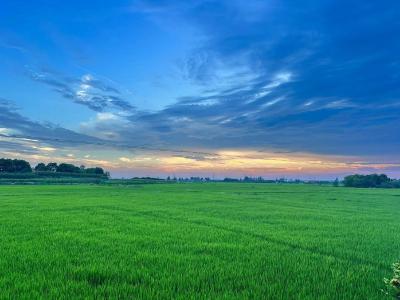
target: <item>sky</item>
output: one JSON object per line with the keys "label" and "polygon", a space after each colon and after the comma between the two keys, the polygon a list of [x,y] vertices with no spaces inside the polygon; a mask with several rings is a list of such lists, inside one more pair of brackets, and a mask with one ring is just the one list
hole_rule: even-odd
{"label": "sky", "polygon": [[215,178],[253,176],[313,179],[330,179],[356,173],[385,173],[393,177],[400,177],[400,1],[322,0],[287,1],[271,0],[195,0],[189,1],[163,0],[36,1],[0,0],[0,157],[27,159],[33,164],[53,161],[104,167],[115,177],[152,176],[206,176]]}

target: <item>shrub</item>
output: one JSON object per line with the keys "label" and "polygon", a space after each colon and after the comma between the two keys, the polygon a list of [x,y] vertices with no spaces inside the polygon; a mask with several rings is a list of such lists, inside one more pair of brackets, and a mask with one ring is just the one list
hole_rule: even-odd
{"label": "shrub", "polygon": [[385,278],[384,280],[386,287],[385,293],[391,296],[395,299],[400,299],[400,263],[395,263],[392,268],[393,268],[393,277],[394,278],[390,279]]}

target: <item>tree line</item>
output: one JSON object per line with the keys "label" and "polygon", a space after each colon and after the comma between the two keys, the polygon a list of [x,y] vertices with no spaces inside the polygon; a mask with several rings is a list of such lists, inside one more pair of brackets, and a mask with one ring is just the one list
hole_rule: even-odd
{"label": "tree line", "polygon": [[391,179],[385,174],[374,174],[364,175],[356,174],[354,175],[350,175],[345,177],[342,184],[346,187],[371,188],[400,188],[400,180]]}
{"label": "tree line", "polygon": [[22,173],[43,172],[66,173],[78,173],[85,174],[104,175],[108,175],[108,172],[105,172],[103,168],[99,167],[87,168],[83,165],[77,166],[67,163],[62,163],[58,164],[54,162],[51,162],[47,164],[43,163],[39,163],[32,169],[30,163],[24,160],[14,159],[0,158],[0,173]]}

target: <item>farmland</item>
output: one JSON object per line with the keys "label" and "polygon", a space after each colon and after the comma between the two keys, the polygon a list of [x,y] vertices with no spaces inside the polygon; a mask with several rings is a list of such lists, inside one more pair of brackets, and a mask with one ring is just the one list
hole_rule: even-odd
{"label": "farmland", "polygon": [[0,186],[0,298],[53,298],[76,299],[87,298],[210,299],[382,299],[383,278],[390,275],[390,265],[400,257],[400,190],[339,188],[312,185],[208,183],[200,184],[163,184],[107,186],[93,185],[49,186]]}

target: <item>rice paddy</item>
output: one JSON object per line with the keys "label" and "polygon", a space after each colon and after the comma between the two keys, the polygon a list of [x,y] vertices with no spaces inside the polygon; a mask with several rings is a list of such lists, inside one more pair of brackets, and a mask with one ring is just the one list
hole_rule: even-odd
{"label": "rice paddy", "polygon": [[130,299],[383,299],[383,277],[390,276],[391,264],[400,257],[400,190],[339,188],[312,185],[215,183],[198,184],[161,184],[109,186],[92,185],[50,186],[0,186],[0,298],[25,299],[83,299],[87,298]]}

